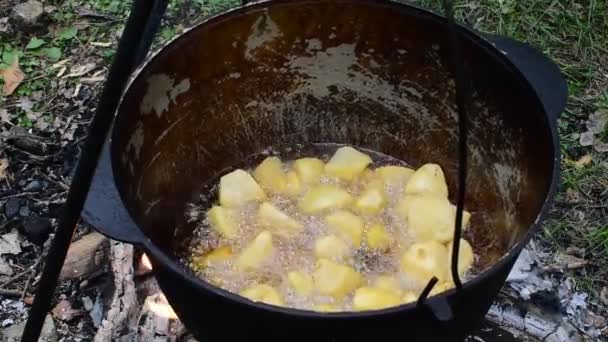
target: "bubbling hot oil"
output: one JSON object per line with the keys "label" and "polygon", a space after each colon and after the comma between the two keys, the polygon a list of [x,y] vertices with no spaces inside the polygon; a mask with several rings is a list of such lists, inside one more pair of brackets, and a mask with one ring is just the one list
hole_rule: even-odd
{"label": "bubbling hot oil", "polygon": [[[300,195],[294,198],[269,193],[267,201],[303,225],[304,229],[294,237],[286,238],[273,234],[273,253],[260,269],[255,271],[238,271],[234,263],[236,256],[220,262],[203,266],[200,261],[214,248],[229,246],[235,256],[247,246],[264,228],[257,224],[257,213],[258,203],[253,203],[237,208],[235,215],[238,220],[239,232],[237,237],[233,239],[221,238],[211,227],[204,215],[200,215],[201,219],[183,259],[200,277],[219,287],[234,293],[238,293],[256,284],[264,284],[272,286],[280,292],[285,306],[305,310],[313,310],[320,305],[329,304],[337,311],[352,311],[352,293],[340,299],[314,293],[304,296],[298,295],[286,280],[288,272],[299,271],[310,274],[314,272],[317,260],[314,251],[315,242],[318,238],[334,233],[323,220],[323,216],[308,215],[300,211],[297,205],[298,201],[310,186],[304,185]],[[420,284],[410,280],[399,272],[400,259],[404,251],[415,242],[409,235],[405,221],[396,214],[393,209],[404,193],[405,184],[397,182],[384,184],[387,203],[382,211],[377,215],[359,217],[365,221],[365,231],[373,224],[382,223],[394,241],[389,250],[379,252],[368,247],[364,238],[359,248],[351,247],[352,253],[343,263],[352,267],[361,274],[363,280],[361,286],[372,286],[380,276],[392,276],[397,279],[402,290],[417,293],[421,290]],[[345,182],[328,176],[321,176],[320,184],[335,184],[346,190],[355,198],[364,190],[364,181]],[[376,152],[364,150],[373,160],[373,168],[391,165],[408,167],[405,163],[389,156]],[[322,153],[314,156],[326,162],[331,158],[330,153]],[[337,145],[329,144],[321,147],[321,151],[335,151]],[[291,170],[293,161],[283,161],[284,171]],[[207,210],[210,203],[201,203],[201,210]],[[324,216],[333,213],[329,210]]]}

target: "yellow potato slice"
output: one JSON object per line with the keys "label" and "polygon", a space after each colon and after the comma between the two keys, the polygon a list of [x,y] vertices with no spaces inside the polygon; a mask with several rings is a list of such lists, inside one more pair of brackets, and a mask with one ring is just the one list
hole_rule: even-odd
{"label": "yellow potato slice", "polygon": [[413,281],[422,286],[426,285],[434,275],[439,281],[443,281],[447,279],[449,266],[448,251],[446,247],[440,243],[432,240],[426,242],[416,243],[411,246],[403,255],[401,259],[401,270],[408,279]]}
{"label": "yellow potato slice", "polygon": [[269,229],[271,232],[284,237],[291,237],[298,234],[304,227],[302,224],[286,214],[285,213],[268,202],[264,202],[259,206],[257,214],[257,219],[258,223],[261,227]]}
{"label": "yellow potato slice", "polygon": [[374,287],[385,290],[394,292],[401,295],[403,294],[403,292],[399,283],[399,280],[394,276],[382,275],[384,276],[379,276],[374,282]]}
{"label": "yellow potato slice", "polygon": [[339,210],[325,217],[325,223],[342,237],[349,240],[353,244],[355,248],[360,248],[364,227],[364,223],[362,219],[356,215],[346,210]]}
{"label": "yellow potato slice", "polygon": [[302,182],[306,184],[316,183],[320,178],[324,171],[325,163],[321,160],[317,158],[303,158],[295,160],[293,164],[293,168]]}
{"label": "yellow potato slice", "polygon": [[375,172],[377,173],[386,185],[390,186],[405,185],[409,179],[415,172],[413,169],[408,168],[400,166],[385,166],[377,168]]}
{"label": "yellow potato slice", "polygon": [[233,255],[232,250],[230,246],[222,246],[224,247],[219,247],[210,252],[211,253],[206,254],[204,260],[206,268],[207,267],[223,262],[227,261],[231,259]]}
{"label": "yellow potato slice", "polygon": [[274,250],[272,238],[272,234],[268,231],[263,231],[243,249],[237,258],[235,265],[239,271],[243,271],[259,269],[265,261],[269,259],[272,255]]}
{"label": "yellow potato slice", "polygon": [[[461,277],[470,269],[473,264],[474,260],[474,254],[473,249],[469,242],[465,239],[461,239],[460,242],[458,262],[458,272]],[[448,244],[448,255],[451,261],[453,245],[451,240]]]}
{"label": "yellow potato slice", "polygon": [[411,291],[407,291],[402,297],[402,303],[406,304],[409,303],[414,302],[418,300],[418,296],[413,292]]}
{"label": "yellow potato slice", "polygon": [[[469,225],[471,217],[471,213],[466,210],[463,210],[462,227],[463,231],[467,229]],[[452,208],[454,213],[454,221],[457,221],[455,220],[457,208],[455,205],[451,205]]]}
{"label": "yellow potato slice", "polygon": [[377,223],[372,225],[366,233],[366,239],[368,247],[372,249],[384,251],[388,250],[390,248],[394,241],[393,239],[386,229],[385,226],[379,223]]}
{"label": "yellow potato slice", "polygon": [[348,181],[351,181],[361,174],[372,161],[371,157],[351,147],[343,147],[338,149],[329,161],[325,166],[325,173],[332,176]]}
{"label": "yellow potato slice", "polygon": [[329,236],[322,237],[317,240],[314,247],[315,256],[320,259],[323,258],[329,259],[337,261],[341,261],[345,259],[350,253],[350,249],[348,245],[341,239],[334,235],[327,235]]}
{"label": "yellow potato slice", "polygon": [[332,304],[316,304],[313,310],[319,312],[335,312],[339,311],[338,307]]}
{"label": "yellow potato slice", "polygon": [[314,282],[316,290],[321,294],[332,296],[336,298],[341,298],[355,290],[361,283],[362,279],[361,275],[352,268],[348,266],[337,263],[327,259],[319,259],[313,275]]}
{"label": "yellow potato slice", "polygon": [[238,235],[238,226],[237,222],[235,218],[235,214],[232,209],[229,209],[222,206],[213,206],[207,213],[207,218],[212,228],[222,235],[224,237],[230,239],[235,239]]}
{"label": "yellow potato slice", "polygon": [[448,199],[444,197],[432,196],[407,196],[397,204],[396,213],[406,221],[408,229],[414,240],[422,242],[431,240],[435,240],[444,243],[453,239],[455,216]]}
{"label": "yellow potato slice", "polygon": [[402,301],[401,296],[396,292],[384,289],[371,287],[362,287],[357,289],[353,298],[353,309],[357,311],[373,310],[377,310],[400,305]]}
{"label": "yellow potato slice", "polygon": [[232,258],[233,254],[230,246],[224,246],[215,249],[212,251],[204,255],[197,255],[192,258],[191,266],[197,271],[204,270],[204,269],[229,260]]}
{"label": "yellow potato slice", "polygon": [[264,284],[256,284],[240,292],[240,295],[249,299],[256,302],[262,302],[268,304],[279,306],[283,306],[284,302],[280,294],[276,289],[271,286]]}
{"label": "yellow potato slice", "polygon": [[329,209],[342,208],[348,206],[353,200],[352,196],[345,190],[335,185],[319,185],[309,190],[302,198],[299,202],[299,207],[305,214],[314,214],[329,210]]}
{"label": "yellow potato slice", "polygon": [[450,281],[441,282],[435,285],[429,294],[429,296],[432,296],[440,294],[444,292],[453,288],[454,288],[454,284]]}
{"label": "yellow potato slice", "polygon": [[219,197],[220,205],[228,207],[236,207],[254,201],[261,201],[266,198],[266,194],[260,186],[250,174],[243,170],[238,169],[220,178]]}
{"label": "yellow potato slice", "polygon": [[290,285],[298,295],[303,296],[307,296],[312,292],[314,288],[314,284],[312,278],[312,276],[307,273],[299,271],[293,271],[288,273],[287,278]]}
{"label": "yellow potato slice", "polygon": [[435,195],[447,198],[448,194],[448,189],[444,174],[440,166],[436,164],[425,164],[416,171],[409,179],[405,187],[405,195]]}
{"label": "yellow potato slice", "polygon": [[357,199],[354,206],[355,210],[360,213],[366,215],[375,215],[379,213],[384,207],[387,201],[384,192],[381,188],[371,187],[364,191]]}
{"label": "yellow potato slice", "polygon": [[278,157],[268,157],[260,163],[258,167],[254,170],[253,175],[254,179],[258,182],[263,189],[271,193],[278,194],[282,194],[286,192],[287,184],[287,176],[283,168],[283,165],[281,161]]}
{"label": "yellow potato slice", "polygon": [[302,182],[295,171],[290,171],[286,173],[287,181],[285,193],[285,194],[289,196],[294,197],[298,195],[302,192],[303,188]]}

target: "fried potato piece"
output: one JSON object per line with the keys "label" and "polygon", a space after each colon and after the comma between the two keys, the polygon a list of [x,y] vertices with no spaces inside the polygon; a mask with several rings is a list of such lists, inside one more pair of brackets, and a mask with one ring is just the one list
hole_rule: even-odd
{"label": "fried potato piece", "polygon": [[325,174],[348,181],[352,181],[364,171],[368,165],[372,163],[372,160],[370,156],[359,151],[351,147],[343,147],[338,149],[329,161],[325,166]]}
{"label": "fried potato piece", "polygon": [[234,171],[221,177],[219,189],[219,201],[222,206],[231,207],[237,207],[253,201],[261,201],[266,199],[266,195],[264,191],[251,175],[245,171],[240,169]]}

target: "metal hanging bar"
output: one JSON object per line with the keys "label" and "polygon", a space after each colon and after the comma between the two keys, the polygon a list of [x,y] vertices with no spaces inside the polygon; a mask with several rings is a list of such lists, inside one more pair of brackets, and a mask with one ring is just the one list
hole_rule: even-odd
{"label": "metal hanging bar", "polygon": [[[452,274],[452,279],[458,291],[462,290],[462,283],[458,271],[458,259],[460,248],[460,240],[462,236],[462,220],[466,193],[465,189],[466,185],[468,162],[467,146],[468,130],[468,120],[466,111],[466,107],[469,97],[469,84],[465,74],[464,62],[461,51],[457,28],[454,17],[454,5],[452,0],[443,0],[443,8],[447,19],[449,47],[448,54],[450,58],[451,65],[451,69],[454,74],[455,84],[455,95],[458,117],[458,182],[457,205],[452,248],[452,253],[450,261],[450,270]],[[419,296],[417,302],[417,306],[421,307],[438,281],[437,277],[433,277],[428,283]]]}
{"label": "metal hanging bar", "polygon": [[458,116],[458,181],[457,206],[451,260],[451,267],[452,279],[458,291],[462,289],[462,283],[458,271],[458,263],[460,248],[460,240],[462,236],[462,222],[465,198],[466,196],[466,184],[468,164],[467,144],[468,132],[468,120],[466,108],[469,98],[469,83],[466,77],[466,72],[459,39],[458,30],[454,18],[454,6],[452,0],[443,0],[443,5],[447,20],[448,26],[449,54],[451,61],[451,69],[454,74],[455,84],[455,94]]}
{"label": "metal hanging bar", "polygon": [[23,342],[37,342],[56,288],[59,274],[64,262],[96,169],[98,160],[115,115],[116,110],[125,87],[134,69],[143,61],[149,49],[169,0],[134,0],[128,20],[119,43],[116,55],[112,64],[106,81],[80,157],[68,195],[51,247],[47,256],[44,268],[22,337]]}

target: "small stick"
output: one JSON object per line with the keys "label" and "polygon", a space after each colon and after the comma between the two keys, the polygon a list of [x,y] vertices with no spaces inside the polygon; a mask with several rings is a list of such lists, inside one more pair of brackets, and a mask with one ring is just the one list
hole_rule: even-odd
{"label": "small stick", "polygon": [[18,290],[13,290],[0,288],[0,295],[10,297],[17,297],[21,296],[22,292]]}
{"label": "small stick", "polygon": [[43,255],[29,268],[8,279],[7,281],[2,284],[2,286],[6,286],[30,272],[35,273],[35,270],[41,261],[41,260],[44,255]]}

